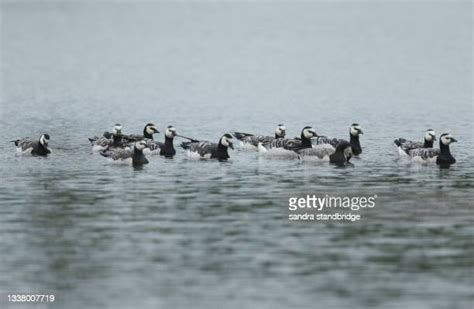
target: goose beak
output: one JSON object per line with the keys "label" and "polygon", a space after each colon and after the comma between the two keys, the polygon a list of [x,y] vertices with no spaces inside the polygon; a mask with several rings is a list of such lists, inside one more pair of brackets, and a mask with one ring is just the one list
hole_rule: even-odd
{"label": "goose beak", "polygon": [[363,131],[361,129],[357,129],[358,133],[359,134],[363,134]]}
{"label": "goose beak", "polygon": [[451,138],[451,142],[457,142],[459,141],[454,138]]}
{"label": "goose beak", "polygon": [[229,147],[232,149],[234,149],[233,143],[229,143]]}
{"label": "goose beak", "polygon": [[286,131],[285,130],[281,130],[281,136],[285,137],[284,136],[286,135]]}
{"label": "goose beak", "polygon": [[309,132],[313,134],[313,137],[318,137],[317,133],[315,131],[311,131]]}
{"label": "goose beak", "polygon": [[434,142],[435,141],[437,140],[435,135],[431,135],[431,136]]}
{"label": "goose beak", "polygon": [[160,133],[160,132],[157,128],[153,127],[152,130],[156,133]]}

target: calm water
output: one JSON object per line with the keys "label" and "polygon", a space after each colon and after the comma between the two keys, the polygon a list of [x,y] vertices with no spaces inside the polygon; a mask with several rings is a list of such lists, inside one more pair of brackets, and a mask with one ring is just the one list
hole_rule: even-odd
{"label": "calm water", "polygon": [[[73,1],[65,4],[23,2],[19,4],[1,3],[1,63],[0,220],[0,293],[55,293],[55,308],[166,308],[173,307],[218,308],[339,307],[428,308],[468,308],[473,302],[474,236],[472,202],[474,195],[472,77],[472,6],[469,2],[445,4],[431,2],[287,3],[202,2],[176,3],[87,2]],[[215,140],[231,129],[272,134],[277,123],[285,123],[290,136],[298,135],[303,126],[312,125],[319,134],[346,137],[350,123],[359,122],[364,130],[362,138],[363,156],[348,168],[260,158],[257,153],[232,151],[232,161],[225,163],[188,160],[182,150],[172,161],[155,156],[142,170],[111,164],[91,151],[87,138],[122,122],[127,133],[139,133],[150,120],[162,129],[172,123],[181,134]],[[288,197],[308,194],[379,195],[375,209],[363,211],[359,223],[288,222]],[[420,140],[427,127],[433,127],[438,134],[449,131],[460,141],[451,148],[459,163],[446,170],[401,162],[392,141],[399,136]],[[22,136],[38,136],[44,132],[51,134],[53,153],[48,159],[16,156],[10,140]]]}

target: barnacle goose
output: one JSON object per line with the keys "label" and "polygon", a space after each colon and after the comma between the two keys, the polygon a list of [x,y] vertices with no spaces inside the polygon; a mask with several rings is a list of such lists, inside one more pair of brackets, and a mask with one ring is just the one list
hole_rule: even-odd
{"label": "barnacle goose", "polygon": [[173,143],[174,137],[179,136],[176,131],[174,126],[171,125],[166,128],[165,133],[165,142],[163,143],[156,141],[152,139],[145,139],[148,148],[151,154],[158,154],[163,156],[167,158],[172,158],[176,153]]}
{"label": "barnacle goose", "polygon": [[188,156],[195,157],[205,158],[210,159],[216,159],[220,161],[227,161],[230,157],[228,153],[228,148],[234,149],[233,144],[233,139],[231,134],[225,134],[219,139],[218,143],[214,143],[207,141],[199,141],[195,140],[181,143],[181,147],[187,150]]}
{"label": "barnacle goose", "polygon": [[134,166],[138,166],[149,163],[148,159],[147,159],[143,153],[143,150],[148,146],[144,140],[135,142],[133,149],[127,148],[121,149],[117,149],[106,151],[101,151],[100,154],[105,157],[109,158],[117,162],[131,163]]}
{"label": "barnacle goose", "polygon": [[25,154],[29,154],[41,156],[45,156],[51,152],[51,150],[48,146],[50,138],[49,134],[42,134],[39,140],[35,141],[29,138],[21,138],[13,141],[16,147],[17,152]]}
{"label": "barnacle goose", "polygon": [[311,148],[312,144],[311,139],[318,136],[314,129],[310,126],[307,126],[302,129],[300,138],[287,139],[285,138],[275,139],[268,143],[259,143],[258,146],[259,151],[267,156],[273,157],[292,158],[297,158],[295,151],[306,148]]}
{"label": "barnacle goose", "polygon": [[422,162],[431,162],[435,161],[438,166],[443,167],[448,167],[456,162],[450,151],[450,144],[458,141],[449,133],[445,133],[440,136],[439,149],[431,148],[418,148],[410,149],[406,152],[409,157],[415,161]]}
{"label": "barnacle goose", "polygon": [[266,144],[271,142],[275,139],[285,138],[286,133],[286,129],[283,124],[279,124],[275,130],[275,137],[270,136],[250,134],[250,133],[237,132],[233,132],[233,135],[239,140],[242,147],[253,149],[257,149],[259,143]]}
{"label": "barnacle goose", "polygon": [[121,124],[116,124],[113,128],[113,133],[111,133],[106,131],[101,137],[95,136],[92,138],[88,138],[91,143],[93,151],[100,151],[113,149],[118,148],[124,148],[125,146],[123,139],[122,128]]}
{"label": "barnacle goose", "polygon": [[328,161],[335,164],[342,165],[346,164],[351,159],[352,155],[352,148],[350,143],[346,141],[342,141],[337,144],[335,150],[331,145],[327,144],[322,144],[315,146],[311,148],[307,148],[296,150],[296,152],[301,160],[306,161]]}
{"label": "barnacle goose", "polygon": [[156,133],[161,133],[153,123],[147,123],[144,128],[143,130],[143,134],[129,134],[123,135],[123,140],[126,142],[135,142],[141,140],[148,139],[152,139],[153,141],[153,135]]}
{"label": "barnacle goose", "polygon": [[399,138],[394,141],[394,142],[398,147],[400,156],[401,155],[407,155],[409,150],[419,148],[433,148],[433,143],[436,139],[436,135],[434,130],[432,129],[428,129],[425,133],[424,138],[424,142],[419,142],[403,139],[405,138]]}
{"label": "barnacle goose", "polygon": [[[359,139],[359,135],[364,133],[363,132],[359,124],[353,123],[350,128],[349,133],[350,138],[349,142],[351,146],[353,155],[358,155],[362,153],[362,150]],[[325,136],[317,136],[313,141],[313,145],[327,144],[331,145],[335,149],[339,143],[347,141],[344,139],[333,138],[329,138]]]}

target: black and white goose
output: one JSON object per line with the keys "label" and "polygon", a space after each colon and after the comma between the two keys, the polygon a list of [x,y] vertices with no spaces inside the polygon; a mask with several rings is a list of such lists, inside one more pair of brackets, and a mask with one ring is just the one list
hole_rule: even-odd
{"label": "black and white goose", "polygon": [[165,142],[163,143],[156,141],[152,139],[146,139],[147,146],[151,154],[158,154],[163,156],[167,158],[173,158],[176,153],[173,142],[174,141],[174,137],[179,136],[176,131],[174,126],[171,125],[166,128],[165,133]]}
{"label": "black and white goose", "polygon": [[113,133],[105,131],[101,137],[95,136],[92,138],[88,138],[91,143],[93,151],[101,151],[109,149],[124,148],[125,146],[123,139],[122,128],[121,124],[116,124],[113,128]]}
{"label": "black and white goose", "polygon": [[123,135],[123,140],[126,142],[134,142],[146,139],[150,139],[153,140],[153,135],[156,133],[160,133],[160,132],[155,125],[156,124],[151,123],[147,123],[144,128],[143,130],[143,134],[131,134]]}
{"label": "black and white goose", "polygon": [[307,148],[311,148],[312,144],[311,139],[318,136],[314,129],[310,126],[307,126],[302,129],[300,138],[288,139],[284,138],[276,139],[268,143],[259,143],[258,146],[259,152],[263,153],[268,156],[285,157],[292,157],[296,158],[295,151]]}
{"label": "black and white goose", "polygon": [[300,159],[304,161],[328,161],[333,164],[342,165],[346,164],[351,159],[352,155],[352,147],[350,143],[346,141],[342,141],[337,144],[336,148],[334,148],[328,144],[323,144],[317,145],[311,148],[307,148],[296,151]]}
{"label": "black and white goose", "polygon": [[228,153],[228,148],[234,149],[233,144],[233,139],[231,134],[225,134],[220,138],[218,143],[214,143],[207,141],[190,141],[181,143],[181,145],[187,152],[189,157],[196,157],[210,159],[216,159],[220,161],[227,161],[230,157]]}
{"label": "black and white goose", "polygon": [[279,124],[275,130],[275,136],[256,135],[254,134],[239,132],[233,132],[233,135],[241,142],[241,146],[245,148],[253,149],[257,149],[259,143],[266,144],[271,142],[275,139],[280,139],[285,137],[286,133],[286,129],[283,124]]}
{"label": "black and white goose", "polygon": [[[363,132],[360,125],[356,123],[353,123],[350,128],[349,133],[349,138],[350,136],[349,142],[351,146],[353,155],[359,155],[363,152],[360,144],[359,135],[363,134]],[[324,136],[319,136],[312,140],[314,145],[318,145],[327,144],[332,146],[335,150],[338,144],[342,142],[346,142],[346,139],[331,138]]]}
{"label": "black and white goose", "polygon": [[18,153],[26,154],[30,154],[40,156],[45,156],[51,152],[51,150],[48,146],[50,138],[49,134],[42,134],[38,141],[33,140],[29,138],[23,138],[12,141],[15,145]]}
{"label": "black and white goose", "polygon": [[439,146],[440,144],[440,149],[430,148],[414,148],[407,151],[408,156],[415,161],[422,162],[434,162],[442,167],[448,167],[456,162],[450,151],[450,144],[457,141],[450,133],[445,133],[440,136]]}
{"label": "black and white goose", "polygon": [[399,138],[394,141],[394,142],[398,147],[400,156],[401,155],[407,155],[409,150],[415,149],[418,148],[433,148],[433,143],[436,139],[436,135],[434,130],[432,129],[428,129],[425,133],[424,138],[424,142],[419,142],[403,139],[405,138]]}
{"label": "black and white goose", "polygon": [[132,164],[134,166],[138,166],[143,165],[149,163],[148,159],[146,157],[143,152],[143,151],[147,146],[146,142],[142,140],[143,141],[138,141],[134,143],[133,149],[128,148],[111,150],[107,151],[101,151],[100,154],[105,157],[109,158],[117,162]]}

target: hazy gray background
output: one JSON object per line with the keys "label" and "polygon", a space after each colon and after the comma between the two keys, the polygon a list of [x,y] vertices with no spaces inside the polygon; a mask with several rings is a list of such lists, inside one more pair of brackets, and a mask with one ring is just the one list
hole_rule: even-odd
{"label": "hazy gray background", "polygon": [[[311,307],[455,308],[472,306],[473,254],[472,201],[473,197],[472,6],[470,2],[397,1],[325,2],[180,2],[1,2],[1,63],[0,220],[0,293],[56,293],[58,308],[254,307],[258,308]],[[126,133],[137,133],[151,120],[163,130],[169,123],[175,125],[179,133],[216,141],[225,131],[236,130],[273,134],[275,124],[285,123],[290,136],[299,135],[302,126],[313,125],[318,133],[346,138],[351,122],[359,122],[364,129],[362,158],[348,168],[261,159],[257,154],[233,151],[231,163],[188,161],[181,150],[173,161],[155,157],[142,171],[108,164],[101,156],[91,154],[87,138],[122,122]],[[360,224],[289,223],[285,218],[288,196],[332,193],[379,194],[376,210],[364,213]],[[400,162],[392,139],[399,137],[422,139],[423,132],[431,126],[438,134],[450,131],[459,141],[451,150],[459,162],[447,171]],[[23,136],[37,136],[49,132],[54,153],[47,159],[15,156],[10,140]]]}

